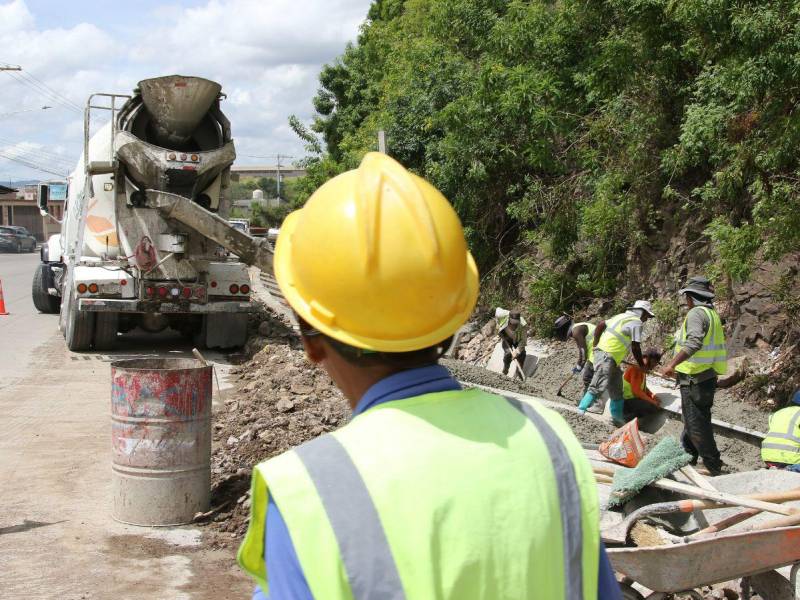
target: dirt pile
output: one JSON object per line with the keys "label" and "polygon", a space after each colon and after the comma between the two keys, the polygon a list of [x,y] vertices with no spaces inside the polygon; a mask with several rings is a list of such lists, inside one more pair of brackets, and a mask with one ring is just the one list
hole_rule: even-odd
{"label": "dirt pile", "polygon": [[256,329],[261,333],[251,338],[243,354],[253,357],[231,370],[235,387],[224,392],[224,407],[215,412],[212,457],[212,507],[218,510],[207,521],[216,535],[214,542],[221,547],[236,541],[245,533],[250,506],[249,477],[254,465],[322,434],[337,428],[349,419],[349,406],[324,371],[315,368],[306,360],[299,342],[289,328],[274,315],[268,315]]}

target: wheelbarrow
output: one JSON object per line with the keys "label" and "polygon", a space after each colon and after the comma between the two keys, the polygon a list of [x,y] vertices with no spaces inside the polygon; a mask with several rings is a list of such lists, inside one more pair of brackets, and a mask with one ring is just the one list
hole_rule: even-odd
{"label": "wheelbarrow", "polygon": [[[653,592],[645,600],[664,600],[670,593],[685,598],[703,599],[694,589],[703,586],[748,577],[800,562],[800,526],[795,526],[740,533],[721,533],[713,537],[683,544],[643,547],[609,548],[607,552],[614,570],[634,582],[639,583]],[[624,600],[641,600],[645,598],[628,583],[622,582]],[[796,576],[796,567],[791,574]]]}

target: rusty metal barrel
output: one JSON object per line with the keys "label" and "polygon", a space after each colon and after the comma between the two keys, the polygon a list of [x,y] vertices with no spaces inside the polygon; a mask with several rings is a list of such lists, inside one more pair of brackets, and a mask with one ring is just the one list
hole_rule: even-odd
{"label": "rusty metal barrel", "polygon": [[195,513],[209,510],[210,485],[212,368],[195,359],[121,359],[111,364],[112,380],[112,465],[113,519],[133,525],[161,526],[190,523]]}

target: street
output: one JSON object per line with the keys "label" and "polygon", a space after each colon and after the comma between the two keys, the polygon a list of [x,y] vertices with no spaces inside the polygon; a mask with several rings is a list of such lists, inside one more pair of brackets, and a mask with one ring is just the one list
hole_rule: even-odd
{"label": "street", "polygon": [[[194,527],[148,528],[122,525],[111,518],[110,363],[114,359],[145,356],[190,357],[192,348],[176,334],[125,336],[114,353],[69,353],[57,325],[59,316],[38,314],[30,299],[31,278],[39,258],[38,253],[26,255],[0,254],[0,278],[9,315],[0,317],[0,456],[0,598],[121,599],[211,599],[248,597],[252,587],[235,564],[233,548],[215,552],[202,546],[202,531]],[[217,366],[224,390],[225,370],[221,354],[206,354]]]}

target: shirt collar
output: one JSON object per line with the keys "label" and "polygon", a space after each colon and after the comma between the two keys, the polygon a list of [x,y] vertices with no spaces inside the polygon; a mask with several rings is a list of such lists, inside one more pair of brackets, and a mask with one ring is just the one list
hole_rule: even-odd
{"label": "shirt collar", "polygon": [[445,367],[438,364],[432,364],[426,366],[405,370],[388,376],[374,384],[367,390],[357,404],[353,412],[354,417],[379,404],[385,402],[413,397],[435,392],[461,390],[460,384]]}

